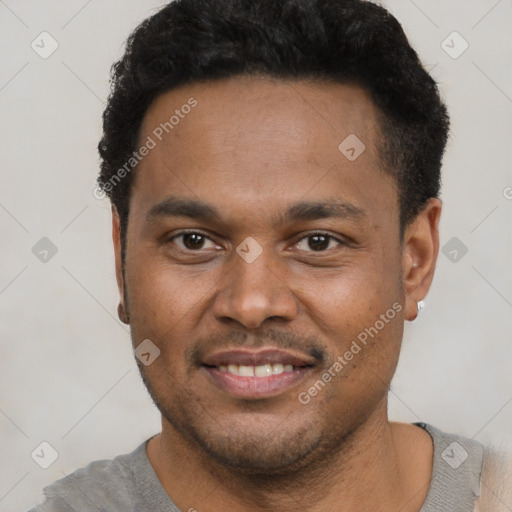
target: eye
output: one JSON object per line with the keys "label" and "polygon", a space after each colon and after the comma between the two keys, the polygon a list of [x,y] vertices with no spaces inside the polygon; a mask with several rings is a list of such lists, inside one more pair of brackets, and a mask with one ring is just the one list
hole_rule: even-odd
{"label": "eye", "polygon": [[196,251],[211,248],[217,248],[218,246],[209,238],[205,235],[199,232],[184,232],[174,236],[169,240],[173,242],[181,249],[187,251]]}
{"label": "eye", "polygon": [[302,238],[296,245],[299,250],[322,252],[330,249],[337,245],[343,244],[343,242],[335,237],[331,235],[324,233],[314,233]]}

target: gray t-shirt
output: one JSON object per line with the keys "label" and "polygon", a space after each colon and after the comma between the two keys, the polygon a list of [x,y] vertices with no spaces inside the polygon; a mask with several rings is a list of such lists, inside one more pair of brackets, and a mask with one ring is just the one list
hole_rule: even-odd
{"label": "gray t-shirt", "polygon": [[[45,502],[28,512],[141,512],[145,511],[160,512],[181,512],[162,487],[147,457],[145,441],[129,454],[118,456],[111,460],[95,461],[46,487],[44,491],[46,498]],[[456,435],[445,433],[425,423],[416,423],[416,425],[426,430],[432,438],[434,447],[432,478],[427,496],[420,512],[467,512],[473,510],[474,502],[479,495],[481,473],[483,458],[483,447],[479,442]]]}

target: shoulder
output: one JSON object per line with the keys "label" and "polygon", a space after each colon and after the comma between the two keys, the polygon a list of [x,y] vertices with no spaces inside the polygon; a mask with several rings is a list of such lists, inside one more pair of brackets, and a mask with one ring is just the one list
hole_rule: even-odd
{"label": "shoulder", "polygon": [[[435,454],[431,488],[432,494],[436,488],[442,491],[439,495],[440,499],[446,500],[450,495],[450,488],[456,492],[452,495],[460,501],[466,489],[468,491],[467,498],[473,497],[471,502],[467,501],[467,509],[476,512],[495,512],[503,510],[512,510],[512,452],[510,447],[503,443],[483,443],[458,435],[443,432],[430,425],[418,424],[427,430],[433,438]],[[470,502],[474,505],[469,508]]]}
{"label": "shoulder", "polygon": [[135,473],[144,463],[146,440],[136,448],[131,453],[120,455],[112,459],[96,460],[51,484],[43,489],[45,501],[40,505],[34,508],[29,512],[67,512],[87,510],[97,512],[105,509],[131,511],[132,502],[131,497],[136,481]]}
{"label": "shoulder", "polygon": [[508,447],[495,445],[484,445],[484,453],[480,485],[480,497],[475,504],[475,512],[488,512],[508,509],[512,508],[512,450]]}
{"label": "shoulder", "polygon": [[439,510],[439,505],[443,504],[443,510],[457,511],[461,510],[468,511],[473,510],[475,501],[480,493],[480,478],[483,456],[483,447],[481,443],[457,434],[446,432],[425,423],[415,423],[429,433],[433,442],[433,453],[430,486],[426,498],[420,512],[433,512]]}

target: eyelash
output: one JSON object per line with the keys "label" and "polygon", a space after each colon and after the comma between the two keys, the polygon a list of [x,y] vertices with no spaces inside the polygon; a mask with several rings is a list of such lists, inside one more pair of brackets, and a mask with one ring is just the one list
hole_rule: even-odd
{"label": "eyelash", "polygon": [[[302,237],[293,244],[296,245],[302,241],[311,237],[318,236],[323,236],[327,238],[336,242],[341,245],[346,245],[346,241],[343,240],[329,233],[320,231],[316,231],[308,234]],[[177,238],[181,237],[188,234],[197,234],[205,238],[214,243],[215,243],[209,236],[202,232],[197,230],[184,230],[168,239],[168,242],[171,242]],[[191,253],[195,252],[199,252],[203,249],[194,250],[186,249],[180,248],[180,249]],[[327,252],[331,249],[325,249],[327,250],[318,251],[310,250],[305,252],[318,253]]]}

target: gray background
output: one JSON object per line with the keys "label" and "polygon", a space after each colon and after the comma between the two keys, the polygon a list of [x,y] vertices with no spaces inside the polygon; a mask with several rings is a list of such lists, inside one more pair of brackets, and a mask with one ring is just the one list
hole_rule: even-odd
{"label": "gray background", "polygon": [[[0,389],[0,511],[22,511],[37,502],[42,487],[94,459],[111,457],[130,450],[159,429],[159,417],[142,384],[132,356],[127,328],[116,319],[117,300],[108,201],[93,197],[98,161],[96,149],[111,63],[120,56],[123,42],[134,26],[164,2],[145,0],[95,0],[41,1],[0,0],[1,63],[0,70],[0,146],[2,182],[0,193],[1,258],[0,263],[1,358]],[[452,118],[452,136],[445,161],[441,245],[456,237],[439,257],[434,285],[418,320],[406,326],[403,353],[390,395],[390,416],[401,421],[427,421],[438,427],[486,442],[499,439],[510,442],[512,422],[511,332],[512,294],[511,250],[512,246],[511,102],[512,93],[510,24],[512,0],[391,0],[384,3],[396,15],[447,99]],[[30,455],[45,440],[58,452],[58,457],[48,469],[42,469]],[[51,48],[49,39],[40,40],[45,30],[58,42],[58,49],[45,60],[31,48],[32,41],[44,52]],[[49,462],[49,448],[39,448],[39,463]],[[55,255],[48,251],[46,236],[58,250]],[[454,30],[470,45],[467,50],[455,59],[465,43]]]}

